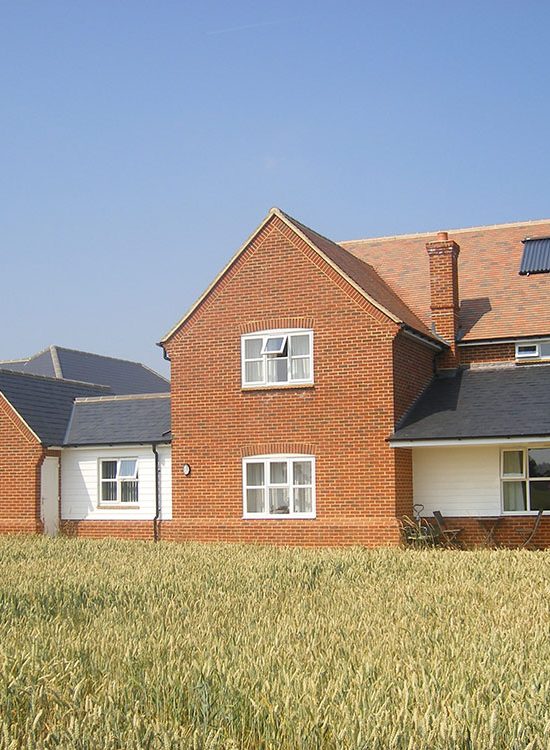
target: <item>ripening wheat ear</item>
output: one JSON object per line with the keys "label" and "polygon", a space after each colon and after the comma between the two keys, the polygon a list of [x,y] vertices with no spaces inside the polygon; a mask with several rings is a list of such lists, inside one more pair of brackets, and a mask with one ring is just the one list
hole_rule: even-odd
{"label": "ripening wheat ear", "polygon": [[0,749],[41,748],[253,750],[409,750],[545,750],[550,727],[549,553],[331,550],[309,551],[226,545],[188,545],[7,537],[0,540]]}

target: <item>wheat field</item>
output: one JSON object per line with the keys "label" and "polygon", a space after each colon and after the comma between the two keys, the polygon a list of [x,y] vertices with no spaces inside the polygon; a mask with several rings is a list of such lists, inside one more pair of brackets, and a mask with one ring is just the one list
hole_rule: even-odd
{"label": "wheat field", "polygon": [[303,550],[231,545],[189,545],[12,537],[0,539],[0,748],[157,749],[308,749],[323,748],[378,750],[542,749],[550,746],[550,554],[504,551]]}

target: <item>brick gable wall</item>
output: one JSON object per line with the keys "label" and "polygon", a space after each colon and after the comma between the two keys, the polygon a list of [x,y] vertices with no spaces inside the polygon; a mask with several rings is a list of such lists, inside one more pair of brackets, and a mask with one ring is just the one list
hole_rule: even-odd
{"label": "brick gable wall", "polygon": [[43,531],[40,519],[40,469],[45,454],[42,446],[22,421],[4,397],[0,395],[0,533],[34,533]]}
{"label": "brick gable wall", "polygon": [[[396,511],[411,505],[412,492],[410,470],[405,479],[400,464],[410,465],[410,452],[392,451],[386,440],[393,430],[396,410],[402,410],[431,377],[432,352],[419,343],[394,343],[399,328],[355,290],[277,217],[271,220],[166,346],[172,363],[172,399],[173,521],[163,524],[163,538],[238,541],[309,545],[396,544],[399,540]],[[313,453],[316,458],[317,519],[311,520],[286,519],[242,519],[242,457],[268,453]],[[314,386],[242,390],[240,341],[242,333],[284,327],[311,327],[314,332]],[[404,393],[396,396],[393,383],[394,362],[415,368],[418,357],[422,362],[416,383],[410,384],[405,376],[399,381]],[[193,467],[187,478],[181,469],[185,462]]]}

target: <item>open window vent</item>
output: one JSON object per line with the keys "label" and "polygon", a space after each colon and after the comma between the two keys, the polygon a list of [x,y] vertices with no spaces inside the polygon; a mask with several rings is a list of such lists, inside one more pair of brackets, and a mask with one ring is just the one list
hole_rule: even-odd
{"label": "open window vent", "polygon": [[526,275],[550,272],[550,237],[537,237],[533,238],[527,238],[523,240],[524,247],[519,274]]}

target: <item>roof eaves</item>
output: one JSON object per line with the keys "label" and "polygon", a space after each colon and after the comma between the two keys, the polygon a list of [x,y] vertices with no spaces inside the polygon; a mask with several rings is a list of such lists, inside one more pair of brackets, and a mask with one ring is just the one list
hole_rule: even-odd
{"label": "roof eaves", "polygon": [[170,399],[170,392],[152,393],[140,394],[123,394],[103,396],[79,397],[75,397],[75,403],[91,403],[100,402],[145,400]]}

